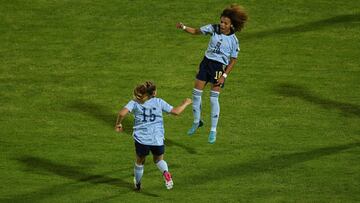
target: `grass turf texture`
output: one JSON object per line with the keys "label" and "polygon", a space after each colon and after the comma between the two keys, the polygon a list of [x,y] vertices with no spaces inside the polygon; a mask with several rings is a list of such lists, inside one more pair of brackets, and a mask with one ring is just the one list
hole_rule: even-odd
{"label": "grass turf texture", "polygon": [[126,132],[118,135],[113,129],[117,111],[131,99],[134,85],[145,80],[153,80],[158,85],[158,95],[173,105],[178,105],[183,98],[191,96],[194,75],[208,43],[209,37],[190,36],[175,28],[175,23],[181,21],[189,26],[198,27],[208,23],[217,23],[222,9],[233,1],[45,1],[17,1],[3,0],[0,9],[0,131],[0,201],[17,202],[62,202],[71,201],[106,202],[162,201],[185,202],[354,202],[360,201],[360,38],[360,1],[290,1],[241,1],[251,17],[243,33],[238,34],[242,48],[236,67],[228,78],[224,91],[220,94],[221,112],[216,145],[208,145],[207,140],[209,125],[209,96],[207,88],[203,97],[203,117],[206,123],[192,138],[185,135],[192,122],[191,108],[179,117],[165,117],[166,137],[166,158],[174,178],[174,189],[167,192],[157,169],[149,157],[145,167],[142,193],[132,191],[132,176],[134,157],[133,141],[131,137],[132,118],[128,117],[124,123]]}

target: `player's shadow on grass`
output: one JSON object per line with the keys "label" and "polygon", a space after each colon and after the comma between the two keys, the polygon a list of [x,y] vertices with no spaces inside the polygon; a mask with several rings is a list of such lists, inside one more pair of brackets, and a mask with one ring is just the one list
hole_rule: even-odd
{"label": "player's shadow on grass", "polygon": [[341,111],[343,115],[348,116],[355,116],[360,117],[360,106],[353,104],[346,103],[334,101],[329,99],[321,98],[322,97],[316,95],[307,89],[298,85],[291,84],[287,83],[283,84],[280,84],[274,88],[275,92],[279,94],[280,95],[288,97],[295,97],[320,106],[326,109],[337,109]]}
{"label": "player's shadow on grass", "polygon": [[317,21],[307,23],[291,27],[287,27],[270,30],[250,33],[245,32],[241,34],[241,38],[245,40],[256,39],[262,38],[269,37],[273,35],[286,34],[298,33],[302,32],[306,32],[315,30],[320,29],[327,27],[332,27],[338,25],[353,23],[360,23],[360,15],[358,12],[357,14],[353,14],[341,15]]}
{"label": "player's shadow on grass", "polygon": [[[109,126],[109,128],[110,128],[114,129],[116,120],[117,118],[117,114],[112,113],[111,109],[108,107],[100,104],[96,104],[91,102],[78,101],[77,101],[70,103],[68,106],[71,110],[79,112],[95,119]],[[133,122],[130,117],[126,117],[123,121],[122,123],[124,127],[124,132],[127,134],[131,134],[132,130]]]}
{"label": "player's shadow on grass", "polygon": [[288,154],[284,154],[270,157],[266,159],[261,159],[243,163],[236,163],[216,168],[215,167],[207,171],[202,172],[201,175],[194,175],[188,179],[192,181],[187,184],[203,184],[210,181],[216,181],[220,179],[227,178],[231,178],[233,179],[237,177],[248,176],[254,176],[258,174],[277,172],[280,170],[292,167],[294,165],[304,162],[335,154],[350,149],[357,147],[360,147],[360,143],[356,142],[337,146],[324,147],[303,152],[297,152]]}
{"label": "player's shadow on grass", "polygon": [[79,167],[71,166],[54,162],[50,160],[42,158],[30,156],[24,156],[17,159],[20,163],[26,166],[27,170],[33,171],[38,173],[42,173],[60,176],[72,180],[79,182],[82,182],[94,184],[105,184],[114,186],[119,187],[128,188],[132,188],[132,184],[129,183],[117,178],[112,178],[105,175],[95,175],[84,171]]}
{"label": "player's shadow on grass", "polygon": [[195,154],[197,153],[195,149],[191,147],[185,145],[174,141],[168,138],[166,138],[165,141],[165,145],[170,147],[173,146],[177,146],[184,149],[185,150],[190,154]]}
{"label": "player's shadow on grass", "polygon": [[[125,189],[125,191],[132,192],[133,190],[133,184],[118,178],[113,178],[106,175],[101,175],[91,174],[82,170],[81,167],[69,166],[64,164],[56,163],[50,160],[42,158],[30,156],[24,156],[16,159],[25,166],[25,171],[28,171],[39,174],[43,174],[54,175],[66,178],[74,181],[77,183],[70,183],[47,187],[44,189],[28,193],[16,195],[15,197],[5,198],[0,198],[0,201],[4,200],[11,202],[23,202],[32,201],[36,202],[47,198],[52,195],[68,195],[72,193],[78,189],[85,186],[85,184],[102,185],[112,186],[117,190],[121,189]],[[145,191],[141,191],[141,195],[156,197],[160,197],[157,195]],[[112,195],[110,196],[100,198],[103,200],[107,199],[107,200],[115,198],[121,195]],[[79,184],[83,183],[85,183],[80,186]]]}

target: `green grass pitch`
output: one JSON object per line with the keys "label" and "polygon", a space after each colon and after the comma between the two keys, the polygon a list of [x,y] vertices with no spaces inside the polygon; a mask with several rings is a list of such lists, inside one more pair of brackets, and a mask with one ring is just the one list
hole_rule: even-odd
{"label": "green grass pitch", "polygon": [[[77,0],[1,0],[0,6],[0,202],[360,202],[360,1],[310,0],[251,0],[237,1],[219,0],[171,1],[151,0]],[[158,170],[149,156],[146,163],[141,192],[134,192],[132,188],[134,149],[131,133],[132,117],[128,117],[124,123],[126,130],[123,134],[116,134],[113,128],[117,113],[131,98],[135,85],[146,80],[153,80],[158,85],[158,96],[175,106],[191,95],[194,77],[209,40],[207,36],[191,36],[174,27],[179,20],[192,28],[218,22],[221,10],[234,1],[246,7],[250,18],[243,32],[237,34],[241,44],[238,62],[230,75],[220,96],[221,113],[219,122],[217,142],[213,145],[207,143],[210,119],[209,88],[205,90],[203,98],[203,117],[206,125],[192,137],[185,135],[192,122],[191,107],[178,117],[165,116],[166,139],[166,159],[174,179],[174,190],[166,190]]]}

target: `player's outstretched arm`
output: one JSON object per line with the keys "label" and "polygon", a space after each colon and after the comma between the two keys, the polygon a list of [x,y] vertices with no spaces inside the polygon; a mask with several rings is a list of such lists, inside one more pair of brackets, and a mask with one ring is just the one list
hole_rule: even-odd
{"label": "player's outstretched arm", "polygon": [[125,117],[129,112],[130,111],[126,108],[124,108],[120,110],[118,114],[117,120],[115,126],[115,130],[118,132],[122,132],[123,130],[122,122]]}
{"label": "player's outstretched arm", "polygon": [[175,115],[179,115],[180,114],[184,111],[186,107],[192,103],[192,100],[190,98],[186,98],[182,103],[182,104],[176,107],[175,107],[171,110],[171,114]]}
{"label": "player's outstretched arm", "polygon": [[189,27],[184,25],[184,24],[180,22],[176,24],[176,27],[179,29],[181,29],[188,33],[195,35],[197,35],[201,34],[201,33],[200,29],[196,28]]}

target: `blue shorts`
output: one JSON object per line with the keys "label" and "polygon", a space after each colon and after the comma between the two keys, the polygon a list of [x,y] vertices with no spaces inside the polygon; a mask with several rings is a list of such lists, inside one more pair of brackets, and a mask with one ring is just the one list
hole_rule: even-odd
{"label": "blue shorts", "polygon": [[216,84],[218,79],[220,78],[225,71],[225,67],[227,66],[219,62],[204,57],[202,61],[199,66],[199,70],[196,76],[197,79],[203,81],[209,82],[213,84]]}
{"label": "blue shorts", "polygon": [[163,154],[164,154],[165,150],[165,146],[164,145],[160,146],[158,146],[144,145],[135,141],[135,147],[136,153],[138,156],[143,157],[149,155],[149,152],[150,150],[153,155],[159,156]]}

